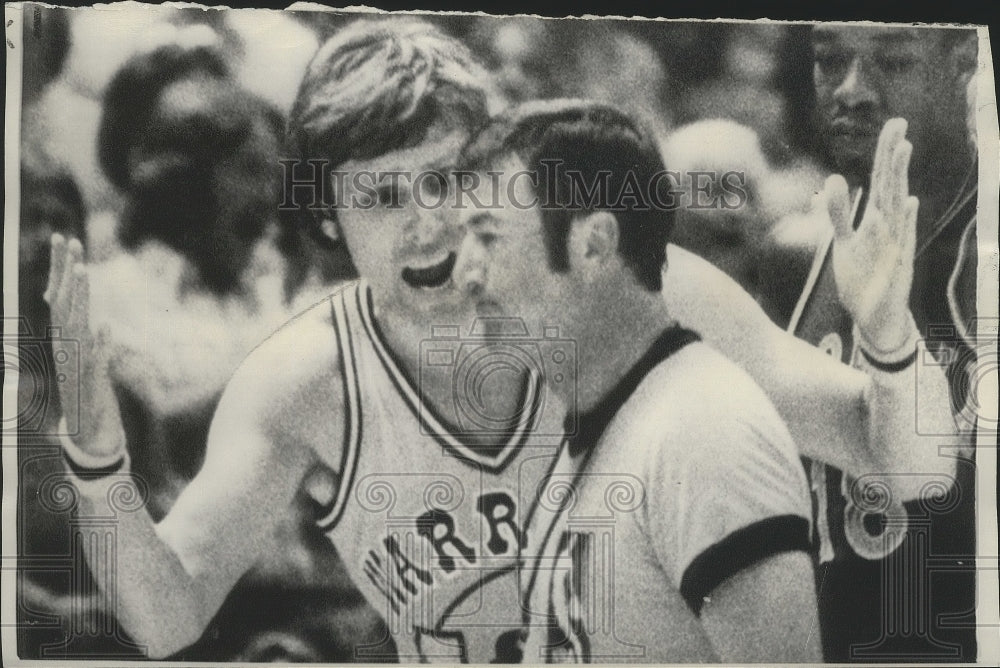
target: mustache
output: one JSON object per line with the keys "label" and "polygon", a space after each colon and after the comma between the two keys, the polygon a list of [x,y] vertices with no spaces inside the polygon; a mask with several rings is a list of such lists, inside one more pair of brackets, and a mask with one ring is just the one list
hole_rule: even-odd
{"label": "mustache", "polygon": [[837,104],[825,114],[825,124],[835,130],[839,129],[878,133],[890,116],[882,112],[873,105],[865,104],[849,107],[841,104]]}
{"label": "mustache", "polygon": [[865,114],[847,113],[848,114],[837,115],[833,117],[828,126],[835,131],[845,131],[870,134],[878,134],[884,124],[884,119]]}

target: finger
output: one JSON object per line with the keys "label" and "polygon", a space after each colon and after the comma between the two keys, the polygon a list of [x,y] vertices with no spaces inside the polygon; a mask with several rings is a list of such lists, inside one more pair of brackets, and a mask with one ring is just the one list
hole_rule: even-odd
{"label": "finger", "polygon": [[910,142],[904,140],[899,143],[893,156],[891,198],[892,211],[902,214],[904,206],[909,195],[908,188],[908,172],[913,148]]}
{"label": "finger", "polygon": [[888,190],[889,199],[887,203],[886,215],[890,218],[892,227],[890,231],[894,238],[900,243],[906,221],[906,212],[904,208],[908,197],[908,171],[912,149],[910,142],[903,140],[898,144],[893,156],[891,184]]}
{"label": "finger", "polygon": [[64,301],[73,298],[73,275],[74,269],[79,263],[82,256],[82,249],[79,240],[72,238],[67,241],[62,270],[62,274],[60,292],[55,299]]}
{"label": "finger", "polygon": [[904,205],[905,214],[903,217],[905,228],[902,237],[902,259],[912,264],[914,261],[917,237],[919,206],[919,199],[914,196],[908,196]]}
{"label": "finger", "polygon": [[110,345],[110,331],[108,325],[103,325],[98,330],[96,338],[96,346],[101,349],[100,352],[106,359],[109,345]]}
{"label": "finger", "polygon": [[[76,238],[69,238],[66,243],[63,257],[62,276],[58,292],[54,294],[55,303],[53,307],[53,324],[68,324],[75,299],[75,283],[74,274],[76,267],[80,265],[82,260],[82,246]],[[58,319],[63,321],[59,323]]]}
{"label": "finger", "polygon": [[72,284],[72,297],[67,324],[69,330],[63,335],[77,337],[81,345],[81,354],[90,354],[85,344],[89,333],[89,284],[86,273],[86,267],[82,264],[76,264],[73,269]]}
{"label": "finger", "polygon": [[878,138],[872,165],[872,171],[869,186],[869,206],[878,206],[880,187],[883,176],[884,166],[889,146],[889,142],[893,132],[893,121],[896,119],[891,119],[883,125]]}
{"label": "finger", "polygon": [[874,158],[870,187],[870,197],[869,206],[875,206],[881,209],[884,204],[885,189],[891,168],[891,157],[895,147],[905,134],[907,127],[906,119],[894,118],[886,122],[880,133]]}
{"label": "finger", "polygon": [[107,373],[109,368],[110,354],[110,331],[106,325],[100,328],[97,333],[93,355],[95,365],[94,367],[95,373]]}
{"label": "finger", "polygon": [[83,255],[84,255],[82,243],[75,237],[69,239],[67,243],[67,252],[71,260],[75,263],[79,263],[83,261]]}
{"label": "finger", "polygon": [[840,174],[834,174],[827,178],[824,187],[824,194],[826,198],[827,210],[835,232],[836,238],[840,239],[850,237],[852,233],[850,197],[846,180]]}
{"label": "finger", "polygon": [[46,302],[52,305],[61,287],[64,267],[66,246],[66,241],[64,237],[58,233],[54,233],[51,238],[49,275],[47,288],[44,297]]}

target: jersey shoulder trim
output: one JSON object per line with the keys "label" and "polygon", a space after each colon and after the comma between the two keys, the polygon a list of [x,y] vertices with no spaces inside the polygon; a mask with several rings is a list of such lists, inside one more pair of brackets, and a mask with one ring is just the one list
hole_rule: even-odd
{"label": "jersey shoulder trim", "polygon": [[357,468],[363,427],[360,400],[360,384],[357,368],[357,357],[351,329],[347,319],[347,298],[359,290],[358,284],[353,284],[330,296],[333,323],[339,354],[344,401],[344,420],[342,462],[340,481],[337,492],[331,504],[323,510],[317,523],[324,532],[336,526],[345,509],[347,500],[352,489]]}

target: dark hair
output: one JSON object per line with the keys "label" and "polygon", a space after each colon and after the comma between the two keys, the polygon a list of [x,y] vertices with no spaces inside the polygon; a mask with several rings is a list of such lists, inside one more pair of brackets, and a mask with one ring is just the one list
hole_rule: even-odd
{"label": "dark hair", "polygon": [[[619,252],[642,285],[656,292],[662,288],[662,273],[666,260],[666,245],[675,219],[670,207],[652,206],[647,198],[633,198],[635,205],[623,205],[627,198],[605,197],[587,198],[580,187],[581,182],[589,188],[607,175],[607,193],[622,193],[630,181],[644,188],[655,184],[657,201],[665,200],[660,187],[666,188],[665,179],[656,177],[666,171],[661,155],[649,132],[625,112],[606,104],[577,100],[557,100],[524,104],[496,117],[466,146],[460,166],[464,170],[482,170],[511,155],[515,155],[536,178],[536,194],[541,204],[541,216],[550,267],[557,272],[569,269],[567,241],[572,221],[597,211],[611,211],[619,224]],[[559,169],[549,169],[553,161],[559,165]]]}
{"label": "dark hair", "polygon": [[104,107],[98,137],[99,162],[103,171],[115,186],[126,190],[129,184],[128,152],[145,130],[163,90],[176,81],[198,74],[221,78],[230,77],[230,70],[221,53],[213,47],[186,48],[176,45],[167,45],[132,58],[118,71],[110,83],[104,98]]}

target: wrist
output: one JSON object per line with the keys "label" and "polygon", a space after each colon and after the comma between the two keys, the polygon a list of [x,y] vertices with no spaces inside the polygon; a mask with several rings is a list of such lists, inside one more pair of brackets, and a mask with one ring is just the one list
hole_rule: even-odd
{"label": "wrist", "polygon": [[118,472],[127,467],[128,459],[124,433],[121,429],[113,438],[115,446],[103,452],[94,453],[80,447],[68,434],[68,427],[64,416],[60,421],[58,431],[64,457],[70,469],[79,477],[90,477],[108,475]]}
{"label": "wrist", "polygon": [[876,327],[859,327],[859,341],[864,351],[879,361],[895,361],[913,352],[914,347],[920,336],[912,315],[908,309],[902,314],[886,318]]}
{"label": "wrist", "polygon": [[911,313],[907,311],[902,325],[898,323],[891,327],[880,328],[879,336],[875,337],[859,328],[858,333],[859,346],[863,355],[871,365],[882,368],[887,371],[899,370],[908,366],[914,361],[921,336]]}

